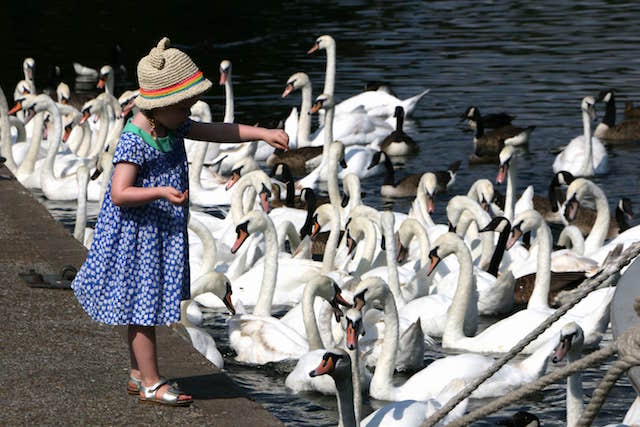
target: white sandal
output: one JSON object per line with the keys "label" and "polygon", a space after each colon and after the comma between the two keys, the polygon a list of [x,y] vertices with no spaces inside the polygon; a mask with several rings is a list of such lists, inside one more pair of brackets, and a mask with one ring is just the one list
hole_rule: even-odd
{"label": "white sandal", "polygon": [[176,385],[170,385],[169,389],[165,391],[159,399],[156,395],[158,389],[163,385],[168,383],[168,379],[162,378],[158,382],[151,386],[147,387],[141,384],[140,386],[139,401],[141,403],[149,403],[173,406],[188,406],[193,403],[193,399],[186,399],[180,400],[179,395],[185,395],[185,393],[178,389]]}

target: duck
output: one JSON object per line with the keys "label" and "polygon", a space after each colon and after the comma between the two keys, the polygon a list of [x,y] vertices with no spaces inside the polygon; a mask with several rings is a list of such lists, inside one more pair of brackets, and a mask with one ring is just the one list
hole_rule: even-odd
{"label": "duck", "polygon": [[575,176],[589,176],[606,174],[608,171],[608,156],[605,148],[601,141],[592,135],[591,126],[595,116],[595,109],[594,111],[595,99],[591,96],[587,96],[582,99],[581,105],[584,134],[572,139],[570,143],[556,156],[552,166],[553,172],[566,171]]}
{"label": "duck", "polygon": [[640,140],[640,120],[636,119],[626,119],[616,125],[615,91],[612,89],[601,91],[597,101],[603,101],[606,105],[605,114],[602,121],[596,127],[594,131],[594,136],[604,141],[608,144],[614,144]]}
{"label": "duck", "polygon": [[[516,224],[522,222],[519,227],[521,231],[525,232],[535,228],[537,236],[547,236],[538,243],[540,249],[538,253],[538,272],[534,289],[526,309],[520,311],[495,323],[480,333],[470,337],[465,335],[463,326],[466,313],[472,309],[474,297],[476,290],[473,281],[473,273],[469,266],[469,262],[461,263],[458,284],[449,312],[442,340],[443,348],[475,352],[507,352],[525,335],[531,331],[554,311],[548,305],[550,250],[550,231],[538,213],[530,209],[516,218]],[[561,318],[560,323],[556,322],[522,351],[526,354],[531,354],[559,331],[560,325],[572,320],[577,321],[584,329],[589,331],[589,343],[593,346],[599,342],[608,322],[609,303],[613,295],[613,288],[604,288],[591,293]],[[431,263],[429,274],[434,270],[442,257],[454,252],[459,256],[469,257],[469,249],[452,233],[447,233],[436,240],[433,245]],[[510,237],[507,247],[515,241]]]}
{"label": "duck", "polygon": [[473,130],[477,129],[477,122],[482,121],[483,126],[490,129],[497,129],[511,124],[511,123],[516,117],[515,115],[511,115],[503,112],[497,113],[492,113],[485,115],[481,115],[478,107],[474,106],[469,106],[461,116],[462,121],[466,120],[468,128]]}
{"label": "duck", "polygon": [[[349,114],[357,107],[363,106],[368,116],[376,116],[385,119],[393,115],[396,106],[401,105],[407,117],[411,115],[420,101],[429,92],[429,88],[412,97],[402,100],[384,91],[372,90],[355,95],[343,101],[336,105],[336,115]],[[325,80],[323,92],[333,94],[335,86],[336,43],[332,36],[328,35],[322,35],[316,39],[314,44],[307,53],[310,54],[319,50],[325,50],[327,57],[325,76]]]}
{"label": "duck", "polygon": [[417,153],[419,150],[418,144],[407,134],[403,130],[404,110],[401,106],[397,106],[394,113],[394,117],[396,118],[396,129],[383,140],[379,145],[379,149],[390,156],[404,156]]}

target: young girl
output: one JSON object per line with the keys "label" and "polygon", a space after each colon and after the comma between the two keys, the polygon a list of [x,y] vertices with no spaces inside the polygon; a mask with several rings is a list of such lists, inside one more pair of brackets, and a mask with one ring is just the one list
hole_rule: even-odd
{"label": "young girl", "polygon": [[218,124],[191,122],[188,118],[191,107],[202,93],[211,88],[211,83],[185,53],[170,46],[169,39],[165,38],[138,63],[137,71],[140,90],[136,103],[141,110],[124,128],[113,158],[114,172],[103,202],[96,226],[94,240],[86,260],[73,282],[75,295],[85,310],[94,320],[113,325],[129,325],[128,333],[131,367],[127,388],[130,394],[139,394],[139,401],[181,406],[189,405],[193,399],[159,376],[156,355],[155,326],[177,322],[180,317],[180,300],[189,298],[189,275],[187,226],[188,212],[188,170],[183,138],[227,143],[262,139],[276,148],[288,149],[288,136],[282,131],[235,124]]}

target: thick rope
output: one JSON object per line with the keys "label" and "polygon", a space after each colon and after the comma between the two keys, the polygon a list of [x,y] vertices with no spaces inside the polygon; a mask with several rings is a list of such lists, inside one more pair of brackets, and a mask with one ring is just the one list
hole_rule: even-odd
{"label": "thick rope", "polygon": [[[617,348],[622,358],[612,365],[594,392],[592,397],[578,422],[577,426],[590,426],[600,410],[610,390],[622,374],[628,371],[631,367],[640,365],[640,325],[635,325],[627,330],[616,339]],[[640,297],[635,299],[635,310],[640,318]]]}
{"label": "thick rope", "polygon": [[[473,380],[461,391],[449,400],[445,405],[422,424],[423,427],[432,427],[443,418],[461,402],[469,396],[485,381],[499,370],[531,342],[541,335],[544,331],[593,290],[603,285],[610,286],[616,283],[619,278],[619,270],[640,254],[640,242],[635,242],[619,256],[607,263],[598,274],[587,280],[581,285],[581,290],[575,295],[575,299],[565,304],[559,308],[550,316],[520,341],[507,353],[495,362],[492,367],[481,376]],[[464,425],[454,423],[450,425]]]}
{"label": "thick rope", "polygon": [[448,424],[447,427],[453,427],[466,426],[499,410],[529,395],[584,369],[600,363],[615,353],[616,349],[614,345],[610,345],[586,356],[564,367],[542,377],[535,381],[491,402]]}

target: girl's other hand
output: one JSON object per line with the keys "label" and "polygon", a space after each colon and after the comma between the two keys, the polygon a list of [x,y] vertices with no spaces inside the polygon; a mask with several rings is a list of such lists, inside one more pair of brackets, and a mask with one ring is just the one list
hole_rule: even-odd
{"label": "girl's other hand", "polygon": [[289,137],[287,133],[280,129],[267,129],[265,133],[264,141],[277,149],[287,150],[289,145]]}
{"label": "girl's other hand", "polygon": [[185,192],[181,192],[173,187],[162,187],[162,194],[164,198],[174,205],[178,206],[185,205],[189,199],[188,194],[188,190],[185,190]]}

